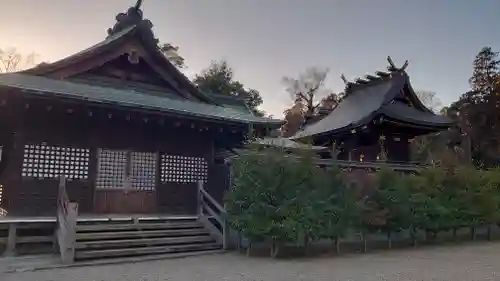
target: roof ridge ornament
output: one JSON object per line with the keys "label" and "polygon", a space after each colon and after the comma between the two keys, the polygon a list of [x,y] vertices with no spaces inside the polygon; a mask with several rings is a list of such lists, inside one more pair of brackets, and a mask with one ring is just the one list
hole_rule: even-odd
{"label": "roof ridge ornament", "polygon": [[342,73],[340,77],[342,79],[344,83],[344,84],[348,84],[349,82],[343,73]]}
{"label": "roof ridge ornament", "polygon": [[343,73],[342,73],[340,77],[344,83],[345,85],[345,91],[347,94],[348,90],[353,86],[357,84],[354,82],[349,81],[345,76]]}
{"label": "roof ridge ornament", "polygon": [[386,80],[392,78],[394,73],[402,74],[409,65],[409,61],[405,59],[405,63],[402,66],[398,68],[395,64],[389,55],[386,60],[390,63],[387,69],[390,72],[380,71],[375,71],[375,75],[369,74],[365,75],[364,78],[360,77],[357,78],[352,81],[348,81],[343,72],[340,77],[343,81],[345,85],[345,93],[347,94],[350,90],[358,89],[376,84],[380,81]]}
{"label": "roof ridge ornament", "polygon": [[408,66],[409,65],[409,61],[407,60],[405,60],[405,63],[400,68],[396,67],[396,66],[393,61],[391,57],[389,56],[388,55],[387,60],[389,63],[389,67],[388,65],[387,70],[392,71],[390,72],[401,71],[399,72],[405,71],[405,70]]}
{"label": "roof ridge ornament", "polygon": [[138,0],[135,5],[134,8],[134,9],[139,10],[140,10],[141,5],[142,5],[143,0]]}
{"label": "roof ridge ornament", "polygon": [[107,32],[109,36],[113,35],[133,26],[137,26],[141,28],[151,30],[153,26],[151,21],[143,18],[143,13],[141,9],[142,3],[143,5],[143,0],[138,0],[134,6],[129,7],[126,13],[120,13],[115,17],[116,21],[115,25],[111,28],[109,28]]}

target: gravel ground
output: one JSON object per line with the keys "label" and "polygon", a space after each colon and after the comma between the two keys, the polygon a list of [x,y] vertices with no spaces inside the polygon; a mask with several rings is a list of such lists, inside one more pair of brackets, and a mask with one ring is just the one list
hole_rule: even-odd
{"label": "gravel ground", "polygon": [[56,269],[28,272],[6,273],[0,273],[0,281],[68,281],[72,280],[85,281],[129,281],[152,280],[193,281],[210,281],[229,280],[242,281],[265,280],[282,281],[307,280],[314,281],[327,280],[331,281],[364,280],[442,280],[458,281],[500,280],[500,243],[485,243],[483,244],[437,247],[421,249],[398,250],[364,254],[356,254],[337,257],[301,259],[291,260],[275,260],[264,258],[250,258],[237,254],[221,254],[127,264]]}

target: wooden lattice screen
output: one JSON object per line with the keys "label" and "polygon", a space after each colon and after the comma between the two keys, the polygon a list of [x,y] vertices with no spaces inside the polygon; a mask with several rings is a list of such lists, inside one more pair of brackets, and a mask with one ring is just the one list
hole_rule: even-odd
{"label": "wooden lattice screen", "polygon": [[132,152],[130,156],[130,173],[131,185],[133,189],[144,190],[155,190],[156,184],[157,155],[156,153],[144,152]]}
{"label": "wooden lattice screen", "polygon": [[22,176],[27,177],[40,179],[49,178],[57,178],[62,175],[69,179],[81,179],[86,180],[89,176],[89,168],[90,150],[85,148],[64,147],[58,146],[51,146],[43,144],[27,144],[24,148],[23,162],[22,167]]}
{"label": "wooden lattice screen", "polygon": [[200,157],[194,157],[177,155],[173,155],[161,154],[161,181],[164,182],[187,183],[195,183],[200,180],[207,181],[208,173],[208,168],[207,163],[204,158]]}
{"label": "wooden lattice screen", "polygon": [[127,159],[127,151],[100,149],[99,148],[97,157],[98,157],[96,184],[96,189],[123,189],[125,186],[126,175]]}
{"label": "wooden lattice screen", "polygon": [[150,152],[134,152],[122,150],[115,150],[99,149],[98,156],[98,170],[96,184],[96,189],[123,189],[146,190],[155,190],[156,180],[157,154]]}

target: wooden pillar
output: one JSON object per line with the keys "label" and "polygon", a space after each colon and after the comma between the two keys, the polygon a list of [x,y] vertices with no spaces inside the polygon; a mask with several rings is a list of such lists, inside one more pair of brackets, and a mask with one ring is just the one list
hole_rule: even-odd
{"label": "wooden pillar", "polygon": [[4,254],[4,256],[11,256],[15,254],[16,243],[17,233],[17,224],[15,223],[10,223],[9,226],[7,242],[6,248]]}
{"label": "wooden pillar", "polygon": [[203,189],[203,185],[204,185],[203,181],[199,180],[197,184],[197,191],[196,195],[197,203],[197,211],[196,213],[198,217],[200,217],[204,214],[203,209],[203,195],[201,190]]}
{"label": "wooden pillar", "polygon": [[19,195],[21,187],[21,180],[22,164],[24,156],[24,149],[25,141],[23,129],[20,127],[18,131],[13,133],[13,144],[9,152],[9,156],[4,170],[2,176],[3,192],[4,200],[4,205],[8,215],[12,215],[14,213],[20,208]]}
{"label": "wooden pillar", "polygon": [[[96,119],[94,111],[89,110],[87,113],[87,121],[85,124],[87,133],[86,135],[87,139],[86,142],[88,146],[90,155],[89,159],[88,178],[89,187],[92,191],[91,193],[92,199],[91,197],[92,206],[89,206],[89,212],[93,214],[98,210],[96,202],[96,185],[98,170],[98,164],[99,152],[100,144],[104,142],[103,137],[101,133],[102,131],[107,132],[107,123],[103,122],[102,126],[97,126],[98,123]],[[104,126],[104,130],[100,131],[99,129],[102,129]]]}

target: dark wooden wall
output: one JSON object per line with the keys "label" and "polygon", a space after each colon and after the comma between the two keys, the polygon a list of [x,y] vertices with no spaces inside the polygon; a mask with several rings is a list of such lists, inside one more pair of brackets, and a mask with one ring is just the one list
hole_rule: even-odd
{"label": "dark wooden wall", "polygon": [[[108,201],[103,199],[115,196],[115,201],[128,201],[135,196],[133,192],[108,192],[101,194],[95,190],[95,184],[98,148],[121,149],[142,152],[158,152],[167,154],[202,157],[210,163],[213,156],[213,134],[200,129],[195,121],[174,126],[166,118],[164,126],[147,119],[138,113],[89,108],[78,104],[61,106],[48,100],[38,100],[25,104],[17,104],[11,116],[1,116],[1,118],[16,118],[12,129],[0,131],[0,141],[12,140],[13,146],[8,150],[9,160],[1,179],[4,189],[4,208],[8,210],[10,215],[55,215],[58,180],[54,179],[45,179],[23,178],[21,172],[24,144],[46,143],[47,145],[68,146],[79,148],[89,148],[91,153],[90,176],[87,180],[72,180],[68,182],[67,188],[70,199],[79,203],[79,213],[106,212],[113,206],[105,205],[99,207],[100,201]],[[137,204],[148,205],[154,204],[156,208],[143,211],[170,214],[193,214],[196,210],[196,183],[162,183],[157,179],[156,191],[145,197],[137,199]],[[135,209],[141,211],[136,205]],[[160,176],[159,170],[156,177]]]}
{"label": "dark wooden wall", "polygon": [[411,161],[410,144],[408,140],[410,138],[403,136],[395,136],[387,138],[385,143],[387,154],[389,161],[396,162],[407,162]]}
{"label": "dark wooden wall", "polygon": [[360,155],[363,154],[363,162],[374,162],[383,159],[376,159],[381,153],[381,147],[382,143],[379,137],[384,136],[383,145],[388,161],[395,162],[406,162],[411,161],[410,152],[410,145],[408,141],[412,136],[407,132],[398,132],[397,128],[394,128],[389,126],[386,128],[376,128],[355,134],[345,135],[341,140],[342,145],[341,150],[337,158],[340,160],[360,161]]}
{"label": "dark wooden wall", "polygon": [[229,164],[219,163],[215,163],[209,167],[208,174],[208,178],[207,189],[211,196],[220,203],[223,204],[225,194],[229,188],[230,182],[230,168]]}

